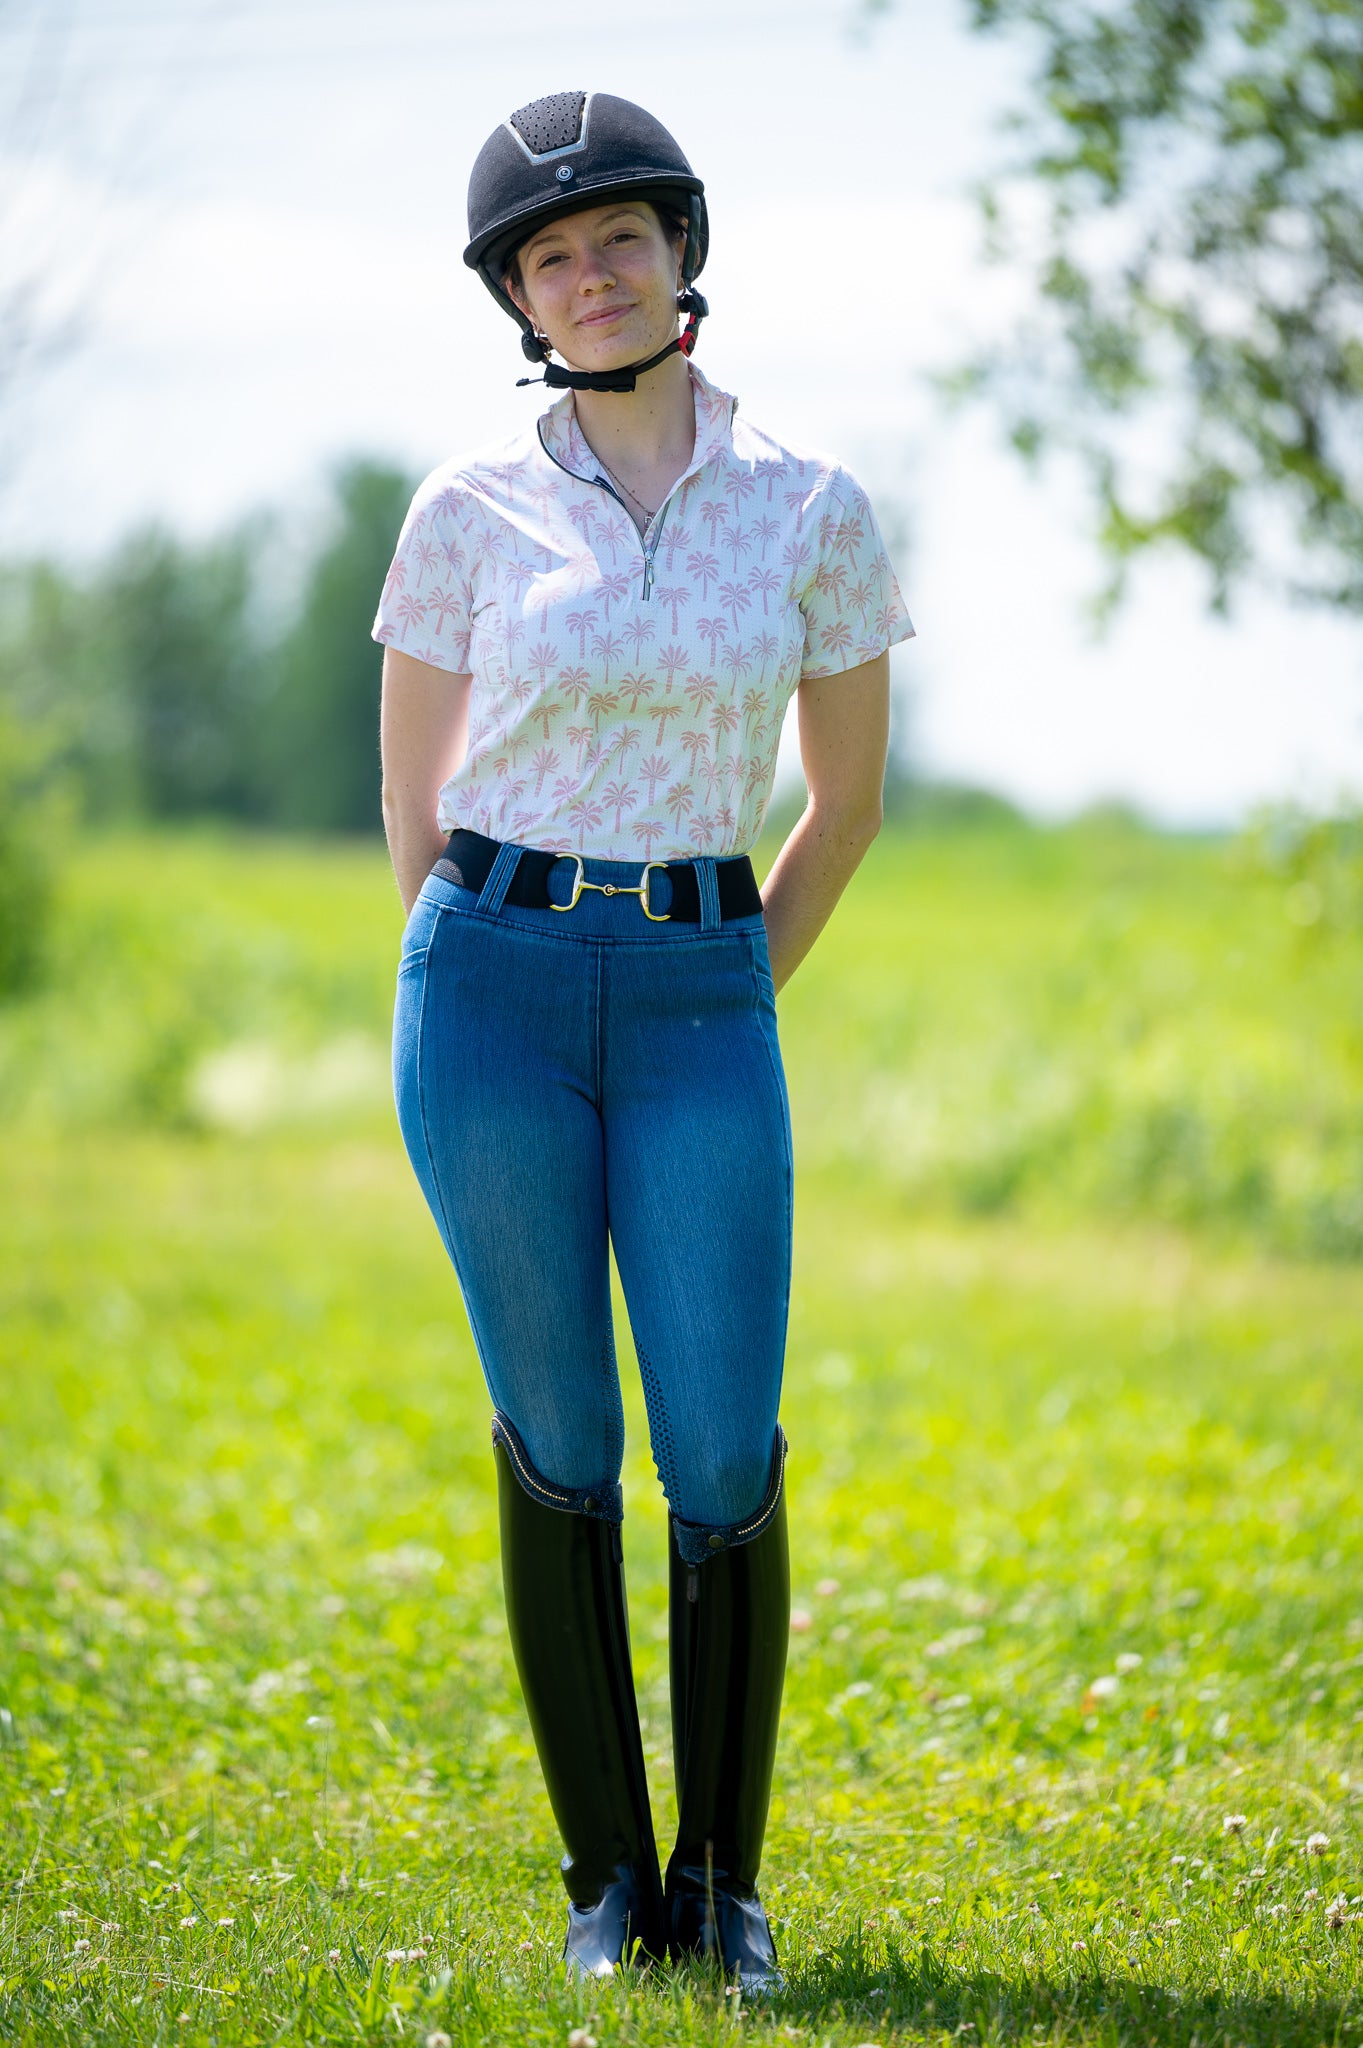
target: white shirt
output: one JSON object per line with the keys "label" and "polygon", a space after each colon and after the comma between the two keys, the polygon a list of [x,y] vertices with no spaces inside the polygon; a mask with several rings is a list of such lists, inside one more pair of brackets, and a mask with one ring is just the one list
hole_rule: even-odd
{"label": "white shirt", "polygon": [[784,446],[735,418],[736,402],[691,366],[697,426],[693,458],[642,536],[579,429],[571,392],[508,443],[446,462],[420,485],[404,524],[373,628],[374,639],[472,681],[467,758],[439,794],[438,823],[548,849],[622,860],[734,855],[751,850],[768,807],[784,710],[801,678],[833,676],[865,663],[914,632],[866,495],[850,474],[828,458]]}

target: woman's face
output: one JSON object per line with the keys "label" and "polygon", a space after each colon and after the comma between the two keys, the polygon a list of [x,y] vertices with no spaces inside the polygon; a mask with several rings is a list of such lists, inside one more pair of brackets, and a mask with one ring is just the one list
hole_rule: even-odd
{"label": "woman's face", "polygon": [[582,370],[609,370],[643,358],[663,347],[677,333],[680,248],[652,206],[645,201],[615,202],[555,219],[527,240],[518,251],[520,283],[508,275],[507,290],[565,363]]}

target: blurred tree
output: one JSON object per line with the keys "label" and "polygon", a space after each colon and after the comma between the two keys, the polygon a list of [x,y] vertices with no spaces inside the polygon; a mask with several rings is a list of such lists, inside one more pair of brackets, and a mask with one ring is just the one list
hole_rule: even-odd
{"label": "blurred tree", "polygon": [[216,814],[247,818],[264,816],[268,803],[267,771],[262,756],[262,722],[272,682],[265,635],[255,612],[255,581],[267,524],[256,520],[197,550],[154,528],[135,536],[117,551],[92,588],[87,628],[103,660],[101,695],[109,704],[113,728],[122,722],[131,758],[126,773],[144,811],[158,817]]}
{"label": "blurred tree", "polygon": [[[1295,595],[1363,611],[1363,7],[1358,0],[969,0],[977,29],[1022,36],[1035,53],[1033,98],[1009,123],[1024,145],[1021,161],[982,193],[992,250],[1031,266],[1039,310],[1011,348],[973,366],[960,381],[997,397],[1023,454],[1063,445],[1079,452],[1097,498],[1102,541],[1114,564],[1108,601],[1120,596],[1125,565],[1141,549],[1166,540],[1190,549],[1208,566],[1217,607],[1250,571],[1283,580]],[[876,13],[894,0],[867,0]]]}
{"label": "blurred tree", "polygon": [[52,839],[58,812],[47,799],[46,734],[20,718],[11,704],[0,697],[0,1003],[26,992],[39,980],[44,963],[52,899]]}
{"label": "blurred tree", "polygon": [[307,574],[301,602],[278,656],[278,689],[269,722],[271,807],[279,822],[317,829],[378,831],[381,827],[378,706],[381,651],[369,636],[381,588],[412,493],[412,482],[395,468],[360,458],[343,466],[334,477],[336,505],[333,531]]}

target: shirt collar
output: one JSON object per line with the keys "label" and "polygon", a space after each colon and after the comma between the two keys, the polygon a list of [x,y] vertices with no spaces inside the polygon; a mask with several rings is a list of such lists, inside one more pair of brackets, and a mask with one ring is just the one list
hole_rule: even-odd
{"label": "shirt collar", "polygon": [[[711,383],[693,362],[688,362],[695,410],[695,445],[687,474],[695,472],[717,454],[732,454],[732,422],[738,400]],[[587,442],[578,423],[574,393],[570,390],[539,417],[539,434],[546,451],[562,467],[589,481],[599,475],[602,466]]]}

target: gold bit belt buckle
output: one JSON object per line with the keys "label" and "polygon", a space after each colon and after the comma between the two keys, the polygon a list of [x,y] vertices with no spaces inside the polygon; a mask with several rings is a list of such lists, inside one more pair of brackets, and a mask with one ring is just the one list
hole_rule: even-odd
{"label": "gold bit belt buckle", "polygon": [[670,913],[655,913],[650,910],[648,897],[649,875],[654,870],[666,870],[667,863],[650,861],[643,866],[640,885],[633,887],[609,884],[603,885],[586,882],[583,858],[579,855],[562,855],[575,861],[576,871],[572,895],[567,903],[561,905],[551,902],[549,907],[555,911],[566,912],[574,909],[584,889],[612,896],[618,894],[632,894],[638,897],[644,914],[649,920],[657,922],[670,921]]}

